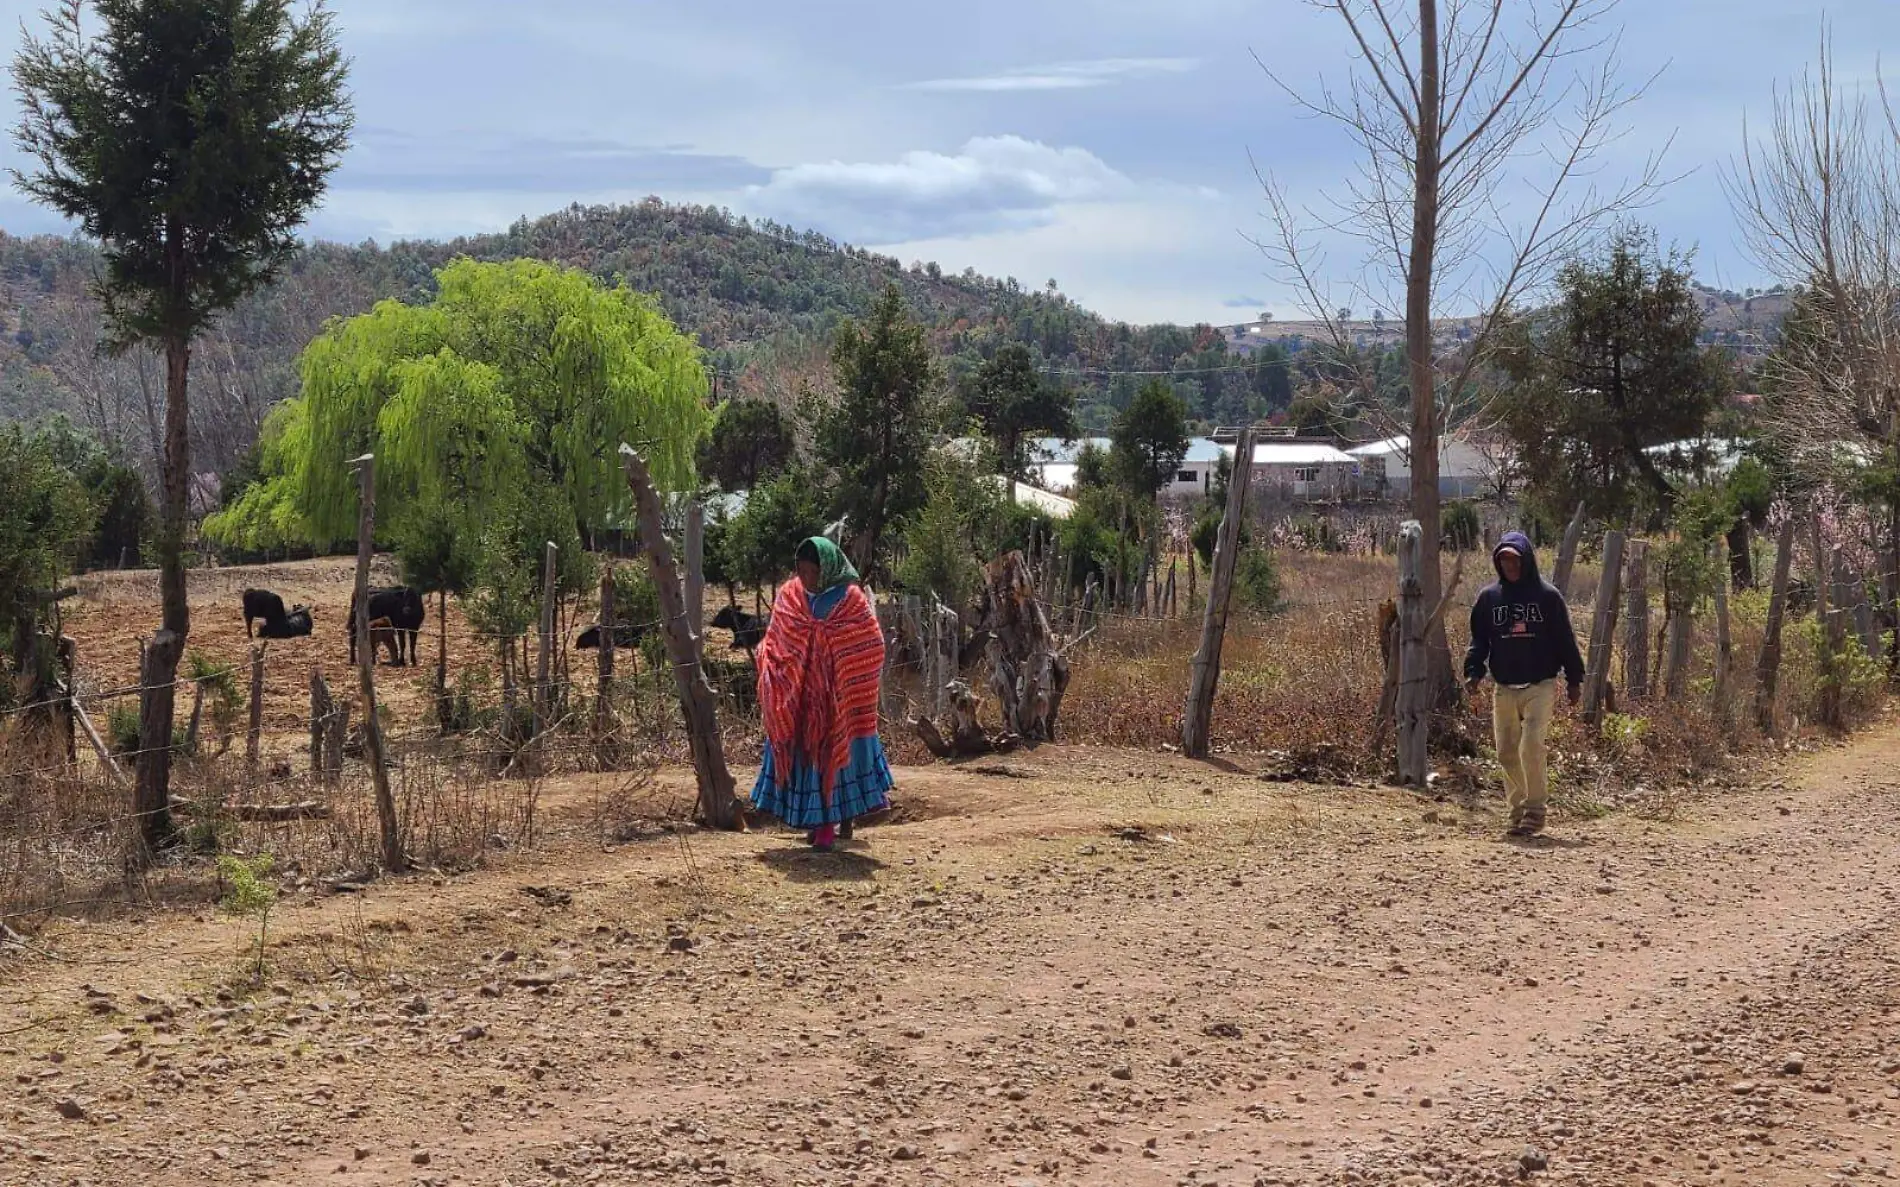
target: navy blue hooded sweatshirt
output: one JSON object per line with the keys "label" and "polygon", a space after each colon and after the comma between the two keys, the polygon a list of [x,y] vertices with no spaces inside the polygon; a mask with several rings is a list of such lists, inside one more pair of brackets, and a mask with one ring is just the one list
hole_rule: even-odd
{"label": "navy blue hooded sweatshirt", "polygon": [[1569,686],[1580,685],[1584,677],[1584,666],[1563,595],[1540,577],[1529,538],[1519,531],[1504,534],[1493,554],[1494,567],[1499,553],[1509,547],[1523,558],[1520,580],[1506,583],[1500,569],[1498,581],[1482,590],[1471,612],[1471,643],[1465,659],[1464,673],[1469,680],[1481,679],[1488,670],[1498,684],[1520,686],[1543,682],[1563,673]]}

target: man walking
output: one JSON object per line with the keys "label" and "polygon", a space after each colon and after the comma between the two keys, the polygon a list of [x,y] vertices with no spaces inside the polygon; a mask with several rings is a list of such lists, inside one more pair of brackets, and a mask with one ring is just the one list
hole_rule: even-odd
{"label": "man walking", "polygon": [[1465,659],[1466,690],[1475,695],[1488,668],[1497,686],[1494,702],[1495,743],[1504,774],[1510,811],[1509,836],[1528,837],[1541,832],[1545,823],[1547,788],[1546,736],[1555,706],[1558,673],[1564,675],[1569,703],[1577,704],[1585,668],[1563,595],[1540,577],[1529,538],[1521,532],[1505,533],[1492,556],[1500,580],[1481,591],[1471,613],[1471,643]]}

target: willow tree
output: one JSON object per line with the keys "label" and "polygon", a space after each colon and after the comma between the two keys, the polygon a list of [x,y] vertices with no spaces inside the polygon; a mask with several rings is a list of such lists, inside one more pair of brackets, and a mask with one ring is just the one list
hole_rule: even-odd
{"label": "willow tree", "polygon": [[299,20],[287,0],[64,0],[46,14],[46,39],[28,37],[13,66],[23,111],[15,141],[35,167],[13,175],[23,192],[77,223],[102,249],[104,269],[95,286],[110,330],[109,347],[156,346],[166,358],[166,402],[158,546],[163,623],[147,654],[135,805],[147,849],[168,839],[173,680],[190,631],[183,553],[190,477],[187,380],[193,341],[246,294],[269,281],[296,250],[295,232],[318,201],[348,141],[352,118],[333,18],[318,2]]}
{"label": "willow tree", "polygon": [[621,441],[641,444],[658,482],[675,490],[692,486],[694,452],[710,416],[699,348],[660,313],[655,302],[624,287],[605,288],[585,273],[532,260],[490,265],[461,260],[438,272],[439,295],[427,306],[385,301],[366,314],[338,323],[310,344],[301,359],[302,391],[266,429],[263,480],[206,527],[215,537],[232,543],[267,541],[277,532],[298,531],[313,544],[325,545],[354,533],[357,494],[347,463],[367,451],[378,456],[379,534],[410,563],[422,565],[439,550],[445,533],[475,552],[476,581],[491,604],[531,601],[537,589],[542,538],[562,545],[561,585],[570,594],[585,585],[580,540],[630,513],[614,450]]}

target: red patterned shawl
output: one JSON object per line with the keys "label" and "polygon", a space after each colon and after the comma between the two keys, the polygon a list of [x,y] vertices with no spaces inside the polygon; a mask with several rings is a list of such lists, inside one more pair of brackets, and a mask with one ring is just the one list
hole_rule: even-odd
{"label": "red patterned shawl", "polygon": [[863,589],[854,584],[823,620],[813,619],[803,584],[795,578],[783,584],[777,594],[767,634],[758,651],[758,686],[766,735],[772,750],[775,776],[781,787],[791,781],[795,754],[821,766],[821,797],[828,806],[836,779],[848,763],[852,741],[878,734],[879,681],[884,658],[883,636],[874,611]]}

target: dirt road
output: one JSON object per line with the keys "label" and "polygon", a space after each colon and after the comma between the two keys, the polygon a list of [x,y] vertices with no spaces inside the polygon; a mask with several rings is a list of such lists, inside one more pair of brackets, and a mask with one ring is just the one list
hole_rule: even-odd
{"label": "dirt road", "polygon": [[0,967],[0,1184],[288,1184],[1285,1184],[1356,1183],[1806,1184],[1890,1177],[1900,1088],[1895,890],[1900,884],[1900,732],[1891,728],[1852,749],[1826,753],[1763,785],[1692,806],[1677,820],[1562,821],[1537,845],[1502,841],[1498,816],[1371,789],[1291,788],[1152,755],[1059,748],[964,769],[900,772],[909,820],[868,831],[848,854],[810,856],[783,833],[675,838],[287,902],[272,920],[272,971],[262,989],[217,995],[242,980],[244,928],[209,914],[50,928],[40,956]]}

